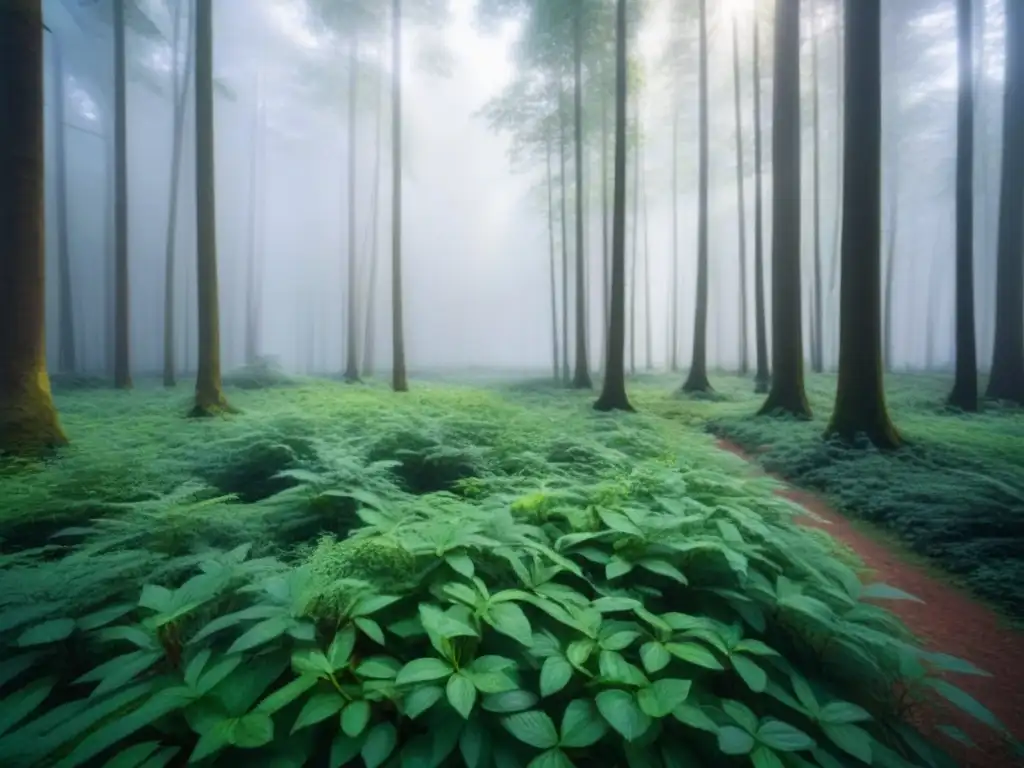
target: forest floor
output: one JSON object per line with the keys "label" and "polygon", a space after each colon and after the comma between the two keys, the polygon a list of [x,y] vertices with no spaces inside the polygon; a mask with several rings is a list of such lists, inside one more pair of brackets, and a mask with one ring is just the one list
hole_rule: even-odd
{"label": "forest floor", "polygon": [[[942,376],[891,376],[886,379],[890,408],[909,445],[894,456],[830,445],[820,439],[834,390],[834,377],[811,376],[807,387],[816,418],[809,422],[750,418],[759,402],[749,380],[714,375],[715,394],[701,398],[679,396],[674,376],[637,376],[629,384],[638,417],[598,416],[589,409],[593,393],[566,392],[538,382],[417,383],[412,392],[396,398],[382,384],[348,385],[242,374],[233,378],[227,394],[242,415],[230,419],[186,420],[189,388],[168,392],[144,381],[133,393],[55,386],[63,423],[73,442],[59,460],[33,469],[0,468],[0,544],[6,552],[46,545],[61,528],[72,538],[97,517],[123,541],[176,553],[254,542],[255,551],[309,553],[324,532],[342,537],[359,522],[343,496],[510,500],[521,508],[562,504],[587,507],[631,498],[681,455],[737,499],[773,488],[811,512],[800,524],[823,529],[841,544],[833,553],[842,561],[850,549],[878,580],[917,597],[885,602],[929,649],[959,656],[995,676],[957,674],[955,684],[975,698],[951,698],[959,709],[985,719],[989,710],[1020,740],[1024,735],[1024,636],[1015,627],[1024,617],[1024,414],[994,407],[972,416],[948,413],[941,404],[949,382]],[[978,728],[958,710],[944,704],[914,708],[912,717],[933,737],[939,724],[951,724],[980,745],[970,751],[939,735],[961,766],[996,768],[1017,764],[997,733]],[[787,487],[747,469],[732,453],[797,487]],[[0,614],[13,598],[0,595]]]}

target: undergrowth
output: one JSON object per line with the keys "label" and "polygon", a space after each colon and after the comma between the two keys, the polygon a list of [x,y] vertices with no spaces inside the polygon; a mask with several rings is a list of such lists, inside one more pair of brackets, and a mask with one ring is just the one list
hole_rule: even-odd
{"label": "undergrowth", "polygon": [[[791,522],[794,506],[774,493],[772,480],[746,478],[741,460],[712,448],[711,438],[654,415],[597,415],[588,396],[540,387],[482,389],[426,383],[400,398],[375,385],[296,381],[287,386],[231,391],[241,416],[199,421],[184,419],[188,394],[148,390],[64,394],[59,404],[75,443],[59,461],[36,467],[7,466],[1,479],[0,562],[0,766],[33,766],[302,765],[559,767],[680,766],[948,766],[951,761],[904,723],[924,692],[937,692],[994,728],[1004,729],[987,710],[949,682],[945,673],[986,674],[964,661],[923,650],[894,616],[875,601],[909,597],[889,586],[860,583],[856,563],[826,538]],[[743,401],[731,395],[698,407],[730,409]]]}

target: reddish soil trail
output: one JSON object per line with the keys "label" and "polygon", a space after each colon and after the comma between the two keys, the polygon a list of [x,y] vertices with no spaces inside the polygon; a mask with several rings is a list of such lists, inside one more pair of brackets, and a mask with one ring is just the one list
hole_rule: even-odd
{"label": "reddish soil trail", "polygon": [[[937,579],[919,566],[903,561],[897,553],[861,532],[818,495],[787,484],[781,493],[828,522],[820,523],[809,517],[800,519],[802,524],[826,530],[834,538],[852,548],[871,571],[874,579],[904,590],[924,602],[885,601],[885,605],[903,620],[930,650],[941,651],[967,660],[994,676],[950,675],[949,680],[991,710],[1018,740],[1024,740],[1024,634],[1005,625],[995,612],[973,600],[965,591]],[[944,745],[962,768],[1023,768],[1024,758],[1015,757],[999,735],[939,698],[915,714],[915,722],[927,736]],[[955,725],[970,736],[978,748],[971,749],[937,731],[936,726],[942,724]],[[719,441],[718,446],[756,465],[756,460],[737,446],[726,441]]]}

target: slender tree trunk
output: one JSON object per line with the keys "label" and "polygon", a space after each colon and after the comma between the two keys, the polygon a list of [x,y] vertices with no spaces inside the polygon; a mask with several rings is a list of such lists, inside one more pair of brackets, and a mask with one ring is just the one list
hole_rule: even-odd
{"label": "slender tree trunk", "polygon": [[653,335],[651,289],[649,238],[649,228],[647,196],[645,153],[642,148],[638,151],[642,174],[641,188],[642,194],[642,211],[644,238],[644,276],[645,348],[645,368],[649,371],[654,369],[653,354]]}
{"label": "slender tree trunk", "polygon": [[[844,0],[836,0],[835,21],[836,78],[837,84],[836,113],[836,151],[838,159],[836,177],[836,205],[829,292],[830,302],[834,302],[840,268],[840,258],[841,248],[843,176],[844,171],[843,166],[844,126],[843,122],[844,86],[843,53],[844,45],[843,34]],[[830,325],[833,348],[838,347],[838,326],[836,314],[833,310]]]}
{"label": "slender tree trunk", "polygon": [[845,16],[847,35],[845,74],[846,82],[844,170],[842,270],[840,289],[840,348],[838,382],[834,409],[825,434],[852,444],[862,434],[880,449],[897,448],[901,440],[888,416],[884,396],[881,339],[880,274],[881,242],[881,98],[882,82],[881,59],[881,0],[857,0],[846,3]]}
{"label": "slender tree trunk", "polygon": [[0,240],[4,245],[4,255],[0,260],[0,346],[0,454],[37,455],[67,443],[53,403],[46,365],[45,342],[44,148],[43,19],[41,0],[20,0],[7,7],[0,29],[0,99],[5,117],[0,122]]}
{"label": "slender tree trunk", "polygon": [[568,192],[567,175],[566,149],[567,141],[563,83],[559,82],[559,101],[560,153],[562,257],[562,378],[565,385],[570,383],[568,340],[569,317],[568,310],[568,285],[569,279],[568,268],[569,262],[568,239],[567,210],[567,196]]}
{"label": "slender tree trunk", "polygon": [[130,370],[130,341],[128,239],[128,210],[126,124],[125,0],[114,0],[115,102],[114,118],[115,128],[115,357],[114,384],[118,389],[130,389],[132,385]]}
{"label": "slender tree trunk", "polygon": [[762,167],[761,81],[760,76],[759,29],[757,14],[753,13],[753,55],[754,132],[755,196],[754,216],[755,220],[754,244],[755,248],[755,314],[756,358],[755,393],[767,393],[770,382],[768,359],[766,317],[764,291],[763,219]]}
{"label": "slender tree trunk", "polygon": [[677,372],[679,368],[678,354],[679,350],[679,324],[678,320],[679,302],[679,252],[678,243],[679,239],[678,224],[678,153],[679,113],[680,107],[678,93],[678,86],[674,83],[672,87],[673,93],[673,109],[671,150],[672,156],[671,184],[672,206],[672,249],[670,301],[669,356],[669,365],[671,372]]}
{"label": "slender tree trunk", "polygon": [[213,72],[213,43],[212,0],[197,0],[195,24],[196,60],[195,114],[196,132],[197,277],[199,352],[193,416],[209,416],[232,410],[222,393],[221,376],[216,219]]}
{"label": "slender tree trunk", "polygon": [[885,271],[884,305],[885,309],[883,339],[883,364],[887,370],[891,370],[895,361],[893,328],[894,320],[894,294],[895,260],[897,251],[899,212],[899,153],[894,151],[889,166],[891,177],[890,185],[889,224],[886,250]]}
{"label": "slender tree trunk", "polygon": [[743,128],[741,102],[741,75],[739,51],[738,20],[734,13],[732,21],[732,42],[736,136],[737,187],[739,267],[739,340],[740,354],[739,369],[742,376],[748,374],[748,303],[747,299],[746,220],[744,174]]}
{"label": "slender tree trunk", "polygon": [[813,285],[813,311],[811,355],[812,370],[816,373],[821,373],[824,367],[823,354],[824,325],[823,304],[821,230],[821,147],[820,116],[820,93],[817,18],[816,3],[812,0],[809,7],[811,19],[811,51],[813,114]]}
{"label": "slender tree trunk", "polygon": [[374,372],[375,333],[375,312],[377,289],[377,277],[380,261],[379,246],[379,204],[381,180],[383,137],[383,108],[384,82],[377,89],[375,109],[375,145],[374,182],[371,218],[372,226],[369,256],[371,262],[370,267],[365,320],[362,366],[363,374],[368,377],[372,377]]}
{"label": "slender tree trunk", "polygon": [[634,122],[633,185],[632,206],[632,246],[631,269],[629,284],[630,291],[629,312],[629,325],[630,373],[636,375],[636,322],[638,253],[639,231],[639,194],[640,140],[639,106],[638,97],[634,88],[633,102]]}
{"label": "slender tree trunk", "polygon": [[583,133],[582,100],[583,1],[576,0],[573,19],[574,27],[574,116],[576,199],[576,263],[575,267],[576,343],[575,365],[572,386],[581,389],[592,388],[587,351],[587,333],[584,233],[583,193],[585,189],[583,183]]}
{"label": "slender tree trunk", "polygon": [[358,35],[353,31],[349,43],[349,79],[348,164],[348,257],[346,341],[346,362],[344,376],[346,382],[353,383],[359,380],[358,362],[357,293],[357,225],[356,208],[357,164],[356,160],[357,140],[358,78],[359,73],[358,60]]}
{"label": "slender tree trunk", "polygon": [[58,242],[59,288],[59,371],[73,373],[77,370],[74,324],[69,236],[65,112],[66,101],[64,72],[61,39],[56,35],[52,35],[54,78],[56,84],[54,97],[55,101],[56,147],[55,157],[56,171],[56,209]]}
{"label": "slender tree trunk", "polygon": [[811,414],[804,387],[801,303],[801,198],[800,191],[801,169],[800,142],[801,137],[799,40],[800,36],[800,0],[778,0],[775,27],[772,165],[773,197],[772,250],[772,380],[768,396],[760,411],[764,416],[780,413],[808,419]]}
{"label": "slender tree trunk", "polygon": [[401,81],[401,24],[402,0],[393,0],[392,7],[392,168],[392,312],[393,354],[392,387],[395,392],[408,392],[405,353],[402,289],[401,240],[402,222]]}
{"label": "slender tree trunk", "polygon": [[697,282],[694,334],[692,360],[687,378],[682,388],[686,392],[706,392],[712,390],[707,377],[707,362],[708,272],[708,134],[709,127],[708,104],[708,70],[707,15],[706,0],[700,0],[699,87],[699,152],[698,197]]}
{"label": "slender tree trunk", "polygon": [[[166,387],[176,387],[175,332],[175,292],[177,215],[182,151],[187,98],[193,59],[194,0],[190,0],[187,20],[183,19],[184,0],[176,2],[172,48],[174,60],[172,79],[173,93],[172,151],[167,226],[165,241],[164,288],[163,383]],[[187,24],[185,61],[184,72],[178,70],[177,58],[183,21]]]}
{"label": "slender tree trunk", "polygon": [[553,378],[557,383],[559,376],[559,356],[557,312],[555,222],[552,159],[551,133],[546,131],[545,138],[548,210],[549,248],[550,274],[550,294],[552,345]]}
{"label": "slender tree trunk", "polygon": [[[600,80],[601,94],[601,206],[602,244],[602,305],[601,320],[606,351],[610,316],[609,294],[610,266],[609,231],[608,166],[608,91],[606,77],[602,76]],[[602,351],[602,370],[605,369],[607,361]]]}
{"label": "slender tree trunk", "polygon": [[607,337],[606,368],[601,394],[594,406],[599,411],[619,410],[632,411],[625,389],[624,351],[625,343],[625,293],[626,267],[625,263],[626,195],[626,169],[627,75],[626,0],[617,0],[616,18],[617,26],[616,42],[615,155],[614,198],[612,258],[611,314]]}
{"label": "slender tree trunk", "polygon": [[246,296],[245,357],[246,365],[254,365],[259,358],[261,346],[260,336],[261,318],[261,293],[260,266],[258,254],[260,240],[257,233],[263,220],[263,211],[257,213],[260,185],[259,160],[263,152],[261,137],[263,121],[262,72],[258,72],[250,157],[249,232]]}

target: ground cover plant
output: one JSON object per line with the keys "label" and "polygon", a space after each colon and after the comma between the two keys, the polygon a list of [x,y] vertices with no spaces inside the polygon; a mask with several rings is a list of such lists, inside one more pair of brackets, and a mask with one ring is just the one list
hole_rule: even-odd
{"label": "ground cover plant", "polygon": [[400,397],[374,386],[345,387],[335,382],[293,381],[229,393],[242,414],[226,419],[184,420],[188,398],[141,386],[134,394],[77,391],[61,398],[62,413],[79,437],[58,462],[32,467],[8,465],[0,481],[0,536],[0,764],[14,766],[306,765],[497,766],[942,766],[952,763],[904,722],[924,692],[936,692],[998,730],[994,716],[951,683],[945,673],[986,674],[964,661],[924,650],[879,600],[907,598],[891,586],[861,583],[856,566],[825,536],[793,524],[794,506],[773,493],[775,482],[746,476],[742,460],[715,449],[711,437],[658,415],[596,415],[586,397],[542,386],[480,387],[428,384]]}
{"label": "ground cover plant", "polygon": [[852,448],[821,439],[836,385],[834,376],[810,376],[807,391],[815,414],[812,421],[753,417],[761,400],[752,394],[748,383],[738,378],[716,377],[726,401],[706,408],[704,403],[652,402],[652,406],[673,419],[683,410],[690,423],[706,420],[709,430],[748,451],[766,468],[806,488],[822,492],[843,512],[878,524],[1017,620],[1024,616],[1024,421],[1019,410],[990,404],[979,414],[959,414],[943,406],[950,385],[947,377],[931,375],[892,375],[887,378],[887,399],[907,445],[895,454],[884,454],[867,446]]}

